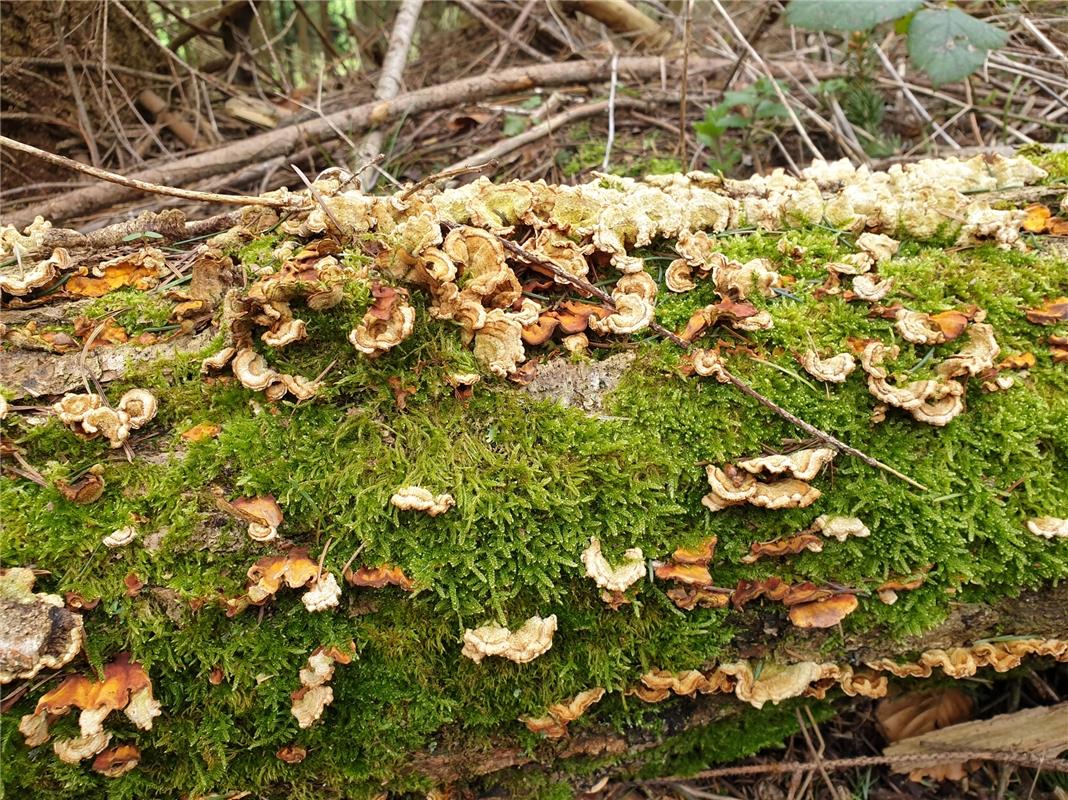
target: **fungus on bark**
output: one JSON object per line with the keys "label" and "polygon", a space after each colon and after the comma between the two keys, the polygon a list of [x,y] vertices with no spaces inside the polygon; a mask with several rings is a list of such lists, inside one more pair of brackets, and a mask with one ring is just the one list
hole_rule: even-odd
{"label": "fungus on bark", "polygon": [[422,511],[433,517],[442,514],[455,505],[455,501],[451,494],[446,493],[435,495],[423,487],[410,485],[402,487],[395,491],[390,500],[391,504],[401,510],[411,510]]}
{"label": "fungus on bark", "polygon": [[59,595],[32,592],[35,576],[33,570],[15,567],[0,571],[0,685],[16,679],[33,679],[42,669],[58,669],[71,661],[81,650],[84,639],[82,616],[65,609],[63,600]]}

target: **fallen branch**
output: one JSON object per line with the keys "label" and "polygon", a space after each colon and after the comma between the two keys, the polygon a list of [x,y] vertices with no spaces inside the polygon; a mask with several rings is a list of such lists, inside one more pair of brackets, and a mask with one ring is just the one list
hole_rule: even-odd
{"label": "fallen branch", "polygon": [[671,32],[661,26],[651,18],[625,0],[575,0],[572,4],[576,10],[599,21],[612,31],[634,39],[635,43],[641,47],[656,49],[662,48],[669,43],[672,37]]}
{"label": "fallen branch", "polygon": [[181,198],[201,202],[207,202],[245,206],[253,205],[277,208],[294,208],[293,201],[271,198],[228,195],[177,188],[126,177],[73,160],[0,135],[0,145],[24,153],[53,164],[86,174],[104,181],[126,187],[132,190]]}
{"label": "fallen branch", "polygon": [[[741,379],[723,368],[721,374],[738,390],[792,424],[800,428],[813,437],[838,450],[854,457],[872,467],[886,472],[923,491],[928,491],[926,487],[892,467],[843,442],[832,435],[810,424],[762,395]],[[608,293],[584,279],[570,274],[551,261],[528,251],[508,239],[498,236],[504,247],[515,256],[529,264],[547,269],[560,280],[575,286],[597,298],[610,308],[615,308],[614,300]],[[648,328],[686,351],[692,350],[692,344],[656,322],[651,322]]]}
{"label": "fallen branch", "polygon": [[[609,79],[611,62],[588,60],[542,65],[524,66],[429,87],[400,95],[392,100],[369,102],[295,125],[270,131],[133,174],[130,179],[155,185],[182,186],[201,179],[234,171],[247,163],[277,158],[313,141],[329,141],[338,137],[337,130],[358,130],[385,123],[403,115],[441,108],[542,86],[588,83]],[[29,224],[37,214],[56,223],[93,212],[136,197],[137,190],[126,186],[120,188],[92,186],[56,196],[46,202],[19,210],[7,216],[6,222],[21,227]],[[619,72],[637,78],[659,77],[662,59],[650,56],[619,59]],[[730,67],[732,61],[725,59],[690,59],[690,73],[706,73]],[[791,68],[789,64],[768,65],[783,74]]]}

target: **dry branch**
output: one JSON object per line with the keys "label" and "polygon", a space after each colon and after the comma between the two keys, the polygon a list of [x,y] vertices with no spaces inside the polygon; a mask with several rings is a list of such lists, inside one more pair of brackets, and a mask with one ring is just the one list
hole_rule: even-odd
{"label": "dry branch", "polygon": [[[369,102],[293,126],[271,131],[134,174],[130,178],[147,183],[181,187],[197,180],[233,171],[248,163],[282,156],[311,141],[327,141],[338,137],[336,129],[360,130],[396,119],[403,115],[442,108],[507,93],[528,90],[534,87],[584,83],[606,80],[610,77],[610,62],[589,60],[543,65],[525,66],[504,70],[494,75],[484,75],[429,87],[400,95],[392,100]],[[136,189],[92,186],[57,196],[46,202],[19,210],[6,216],[5,222],[19,226],[27,226],[38,214],[56,222],[87,214],[136,197]],[[659,57],[630,57],[619,59],[619,72],[637,78],[660,76],[662,61]],[[732,62],[726,59],[691,59],[690,73],[706,73],[729,67]],[[789,64],[768,64],[782,74],[791,68]]]}
{"label": "dry branch", "polygon": [[[424,0],[403,0],[397,12],[388,47],[375,93],[375,100],[391,100],[401,93],[403,72],[407,61],[412,38],[422,5]],[[379,153],[384,137],[384,128],[378,127],[368,133],[361,144],[356,157],[356,163],[368,162]],[[365,192],[370,192],[376,183],[378,172],[374,166],[367,166],[360,175],[361,189]]]}
{"label": "dry branch", "polygon": [[571,4],[578,11],[597,20],[614,32],[633,38],[639,46],[652,49],[663,48],[671,41],[671,33],[662,27],[658,23],[625,0],[576,0]]}

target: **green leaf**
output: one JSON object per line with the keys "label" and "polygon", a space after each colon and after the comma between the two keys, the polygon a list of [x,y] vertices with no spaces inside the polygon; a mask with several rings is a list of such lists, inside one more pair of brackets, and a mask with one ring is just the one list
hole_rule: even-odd
{"label": "green leaf", "polygon": [[504,117],[502,128],[502,134],[507,137],[515,136],[525,131],[528,126],[528,118],[521,115],[513,115],[509,114]]}
{"label": "green leaf", "polygon": [[922,5],[923,0],[792,0],[787,10],[787,21],[794,26],[811,30],[826,31],[853,31],[868,30],[880,23],[899,18],[912,12]]}
{"label": "green leaf", "polygon": [[155,231],[146,231],[142,234],[142,238],[147,239],[164,239],[163,235]]}
{"label": "green leaf", "polygon": [[143,234],[142,232],[133,232],[123,237],[121,240],[124,243],[138,240],[142,238]]}
{"label": "green leaf", "polygon": [[938,85],[960,80],[981,67],[985,61],[989,50],[1002,47],[1009,37],[1006,32],[990,24],[974,18],[958,9],[951,8],[942,10],[923,10],[916,14],[909,29],[908,48],[910,59],[918,67],[928,74],[934,84]]}

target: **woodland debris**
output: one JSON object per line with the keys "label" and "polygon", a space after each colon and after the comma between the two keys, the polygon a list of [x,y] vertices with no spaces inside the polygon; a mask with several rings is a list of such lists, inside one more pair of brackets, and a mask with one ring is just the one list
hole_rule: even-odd
{"label": "woodland debris", "polygon": [[1035,535],[1050,539],[1068,537],[1068,519],[1058,518],[1047,516],[1043,516],[1027,520],[1026,525],[1028,530]]}

